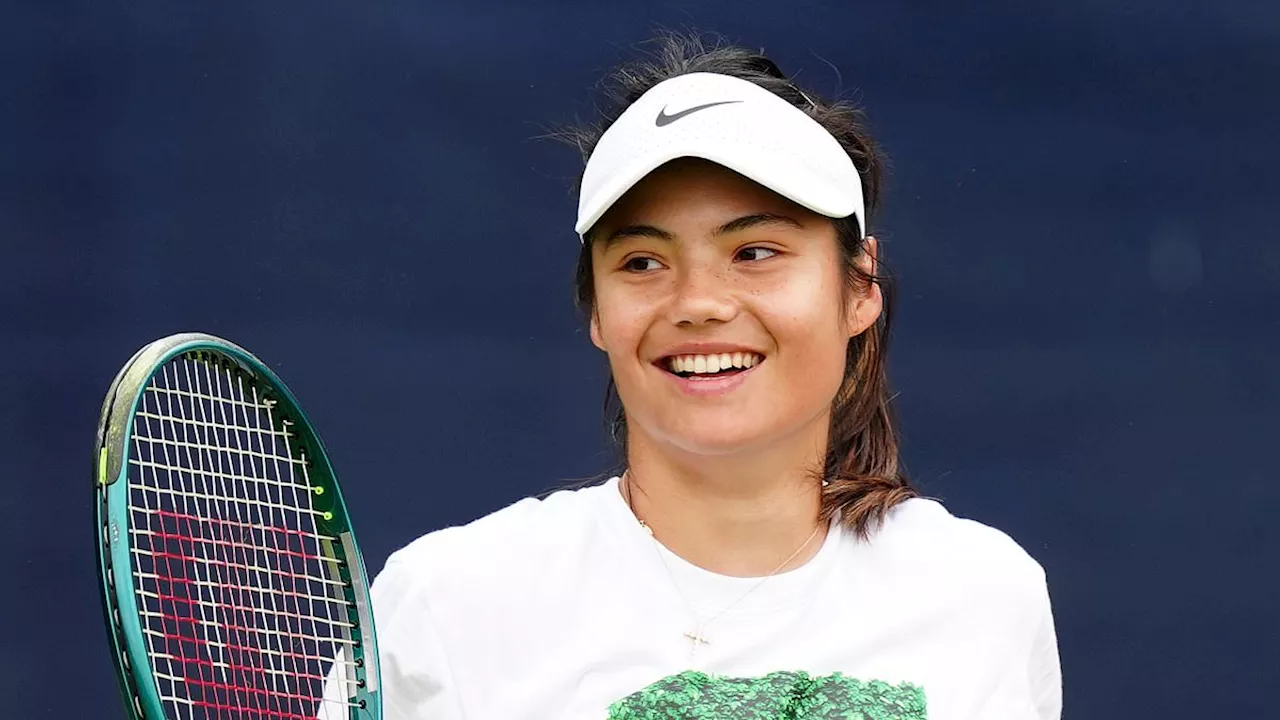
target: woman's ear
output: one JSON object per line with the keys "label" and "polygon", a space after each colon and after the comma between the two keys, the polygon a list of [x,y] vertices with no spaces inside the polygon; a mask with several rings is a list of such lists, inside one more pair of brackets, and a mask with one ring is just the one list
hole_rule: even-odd
{"label": "woman's ear", "polygon": [[[875,324],[883,309],[883,297],[879,283],[872,281],[867,286],[848,293],[846,310],[847,334],[851,337],[859,335]],[[878,271],[878,239],[869,235],[863,242],[863,251],[856,262],[864,273],[874,278]]]}
{"label": "woman's ear", "polygon": [[599,350],[606,351],[601,336],[598,310],[592,308],[589,326],[591,341]]}

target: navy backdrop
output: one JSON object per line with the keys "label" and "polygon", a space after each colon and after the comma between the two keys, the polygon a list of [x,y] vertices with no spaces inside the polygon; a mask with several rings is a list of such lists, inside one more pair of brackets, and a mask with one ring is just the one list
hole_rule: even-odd
{"label": "navy backdrop", "polygon": [[337,461],[371,567],[418,534],[491,511],[522,496],[608,467],[600,411],[605,373],[571,306],[575,153],[537,136],[592,109],[591,84],[656,26],[697,26],[769,50],[784,68],[825,93],[842,91],[862,101],[895,163],[880,231],[904,288],[893,360],[910,469],[924,488],[957,511],[1005,529],[1047,567],[1056,608],[1069,718],[1274,717],[1280,658],[1278,483],[1273,454],[1280,439],[1280,246],[1275,233],[1280,157],[1280,6],[1271,0],[1190,3],[1167,0],[960,3],[680,2],[207,2],[8,2],[0,12],[0,372],[0,587],[0,692],[8,718],[122,718],[100,616],[90,532],[90,442],[101,397],[118,366],[142,343],[171,332],[202,329],[246,345],[283,374],[313,416]]}

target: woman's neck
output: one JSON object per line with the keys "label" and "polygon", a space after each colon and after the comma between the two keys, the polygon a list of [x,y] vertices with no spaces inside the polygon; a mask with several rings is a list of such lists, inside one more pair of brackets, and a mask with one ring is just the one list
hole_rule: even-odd
{"label": "woman's neck", "polygon": [[[802,438],[790,445],[748,455],[693,457],[655,446],[639,432],[629,436],[629,467],[620,488],[635,514],[667,548],[690,563],[719,574],[743,577],[759,577],[800,567],[818,552],[826,535],[814,528],[821,523],[821,485],[812,472],[823,465],[822,446]],[[793,556],[783,567],[778,565]]]}

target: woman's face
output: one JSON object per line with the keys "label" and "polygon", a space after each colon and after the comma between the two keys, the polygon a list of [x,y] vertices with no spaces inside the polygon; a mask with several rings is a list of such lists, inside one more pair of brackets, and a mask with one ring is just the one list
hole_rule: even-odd
{"label": "woman's face", "polygon": [[848,339],[874,324],[882,305],[878,287],[846,295],[837,236],[832,222],[720,166],[705,161],[683,160],[664,165],[638,184],[611,208],[592,231],[595,307],[591,324],[592,341],[607,353],[631,433],[643,433],[653,443],[700,455],[722,455],[763,449],[780,441],[813,439],[816,448],[825,449],[830,405],[842,382]]}

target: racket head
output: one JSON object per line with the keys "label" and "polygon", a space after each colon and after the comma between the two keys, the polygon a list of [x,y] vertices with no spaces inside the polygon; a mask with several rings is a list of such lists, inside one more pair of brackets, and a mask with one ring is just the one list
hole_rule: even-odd
{"label": "racket head", "polygon": [[105,618],[124,702],[135,720],[224,718],[381,720],[376,632],[369,601],[367,574],[334,470],[318,435],[287,386],[264,363],[236,344],[204,333],[182,333],[146,344],[121,368],[104,399],[94,450],[95,526]]}

